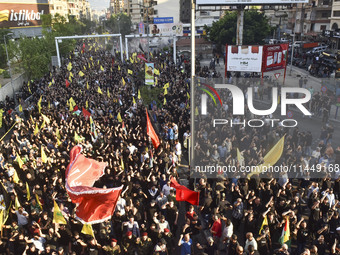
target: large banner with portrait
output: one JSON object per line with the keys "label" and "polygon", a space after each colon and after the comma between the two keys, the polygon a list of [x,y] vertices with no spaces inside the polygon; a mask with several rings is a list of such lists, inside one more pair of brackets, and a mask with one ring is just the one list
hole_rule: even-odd
{"label": "large banner with portrait", "polygon": [[154,63],[145,63],[145,84],[148,85],[152,85],[153,87],[154,83]]}

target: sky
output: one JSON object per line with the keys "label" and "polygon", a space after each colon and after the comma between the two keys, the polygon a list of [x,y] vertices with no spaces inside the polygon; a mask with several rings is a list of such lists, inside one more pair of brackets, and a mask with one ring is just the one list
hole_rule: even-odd
{"label": "sky", "polygon": [[90,4],[92,9],[98,10],[102,10],[108,8],[109,6],[110,0],[89,0]]}

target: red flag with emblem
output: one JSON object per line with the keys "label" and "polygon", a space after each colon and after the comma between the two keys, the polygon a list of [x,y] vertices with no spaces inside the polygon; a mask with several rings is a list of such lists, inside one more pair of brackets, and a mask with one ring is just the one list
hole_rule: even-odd
{"label": "red flag with emblem", "polygon": [[159,139],[153,127],[148,115],[147,109],[146,108],[147,124],[147,135],[149,135],[155,148],[157,149],[160,143]]}
{"label": "red flag with emblem", "polygon": [[201,193],[193,191],[184,186],[179,184],[175,179],[176,178],[171,178],[170,188],[171,187],[172,187],[176,189],[176,201],[186,201],[194,205],[199,205],[199,194]]}
{"label": "red flag with emblem", "polygon": [[90,223],[92,224],[99,223],[111,218],[123,187],[109,188],[109,189],[93,187],[94,183],[102,176],[104,175],[104,171],[107,163],[103,162],[99,162],[95,160],[86,158],[85,156],[81,154],[82,148],[79,144],[78,146],[73,147],[70,153],[70,163],[67,168],[66,173],[66,190],[73,203],[77,204],[76,211],[76,218],[83,223]]}
{"label": "red flag with emblem", "polygon": [[85,119],[88,119],[91,115],[92,114],[83,107],[82,110],[82,112],[85,117]]}

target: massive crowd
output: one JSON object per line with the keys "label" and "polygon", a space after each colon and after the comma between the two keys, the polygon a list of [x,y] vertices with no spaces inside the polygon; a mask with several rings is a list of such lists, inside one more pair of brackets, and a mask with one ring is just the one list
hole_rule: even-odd
{"label": "massive crowd", "polygon": [[[189,136],[189,105],[190,67],[173,64],[170,55],[163,52],[153,54],[151,58],[159,72],[155,88],[162,88],[168,83],[167,93],[160,93],[157,99],[148,102],[149,113],[162,144],[155,150],[146,133],[145,95],[137,96],[144,85],[144,62],[132,56],[133,63],[107,53],[93,41],[87,41],[85,51],[81,54],[81,47],[66,60],[60,69],[54,69],[39,80],[32,81],[23,85],[21,104],[24,112],[15,113],[10,98],[6,101],[3,125],[6,131],[15,126],[0,144],[1,210],[7,216],[2,224],[0,254],[146,254],[239,254],[340,254],[339,196],[339,179],[333,180],[327,177],[317,179],[257,178],[248,179],[235,176],[217,179],[190,179],[190,188],[200,191],[200,203],[197,207],[176,200],[176,191],[170,187],[170,177],[181,179],[180,164],[186,154],[185,138]],[[215,144],[213,134],[208,134],[203,125],[198,128],[200,138],[197,156],[238,165],[236,147],[240,150],[247,164],[258,164],[266,151],[285,133],[287,137],[282,161],[310,166],[328,159],[340,164],[340,148],[333,148],[331,134],[335,131],[328,126],[317,148],[312,148],[310,133],[301,132],[297,129],[270,128],[266,127],[258,129],[244,128],[223,130],[224,137],[219,144]],[[81,143],[85,157],[108,162],[105,174],[94,186],[107,188],[125,185],[112,219],[93,225],[95,238],[81,233],[82,225],[75,217],[75,205],[71,203],[65,188],[65,171],[69,161],[69,152],[76,143]],[[67,224],[53,224],[53,201],[58,203]],[[290,225],[290,242],[283,245],[278,242],[287,219]],[[210,78],[220,76],[217,72],[197,65],[197,75]],[[80,110],[84,107],[90,112],[95,124],[97,135]],[[42,146],[49,160],[44,163],[40,154]],[[224,109],[228,115],[232,103],[228,100]],[[46,123],[41,113],[49,118],[50,123]],[[70,104],[71,96],[78,109]],[[20,167],[18,163],[19,156],[24,164]],[[72,70],[66,68],[72,62]],[[71,83],[65,86],[65,78]],[[267,224],[261,224],[266,216]],[[116,116],[120,113],[123,122]]]}

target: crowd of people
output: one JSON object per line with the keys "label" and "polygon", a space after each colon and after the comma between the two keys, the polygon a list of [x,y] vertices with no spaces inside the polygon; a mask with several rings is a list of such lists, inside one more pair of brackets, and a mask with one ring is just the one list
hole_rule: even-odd
{"label": "crowd of people", "polygon": [[[131,54],[131,60],[120,60],[118,55],[110,55],[95,41],[86,41],[84,50],[82,45],[66,59],[60,69],[54,69],[39,80],[30,81],[23,86],[20,102],[21,110],[14,111],[14,102],[7,100],[2,122],[5,131],[11,130],[0,143],[0,210],[1,239],[0,244],[0,254],[90,254],[129,254],[133,255],[164,254],[226,254],[230,255],[257,254],[340,254],[339,196],[339,179],[305,177],[301,179],[255,177],[248,180],[245,176],[223,176],[217,179],[202,178],[190,179],[189,188],[200,192],[199,206],[176,202],[176,191],[170,187],[170,178],[175,177],[178,181],[187,175],[181,166],[186,157],[186,140],[190,135],[190,109],[189,104],[190,68],[176,65],[171,61],[171,55],[153,53],[151,60],[160,73],[157,77],[155,87],[164,91],[147,105],[150,117],[161,141],[159,149],[154,148],[146,132],[145,95],[141,92],[144,85],[144,61]],[[233,165],[239,165],[237,148],[244,159],[244,164],[253,165],[260,163],[264,154],[286,133],[285,149],[280,162],[308,166],[318,163],[340,163],[340,148],[333,148],[331,136],[321,140],[317,148],[312,148],[310,133],[300,132],[298,128],[290,129],[265,127],[261,128],[237,128],[223,127],[222,138],[216,133],[208,133],[204,121],[198,128],[196,156]],[[68,197],[65,187],[65,171],[69,162],[69,151],[78,143],[82,144],[84,156],[108,163],[104,176],[95,183],[96,187],[124,187],[112,219],[93,225],[94,236],[82,233],[82,223],[75,218],[75,206]],[[53,224],[54,200],[58,203],[67,224]],[[218,72],[207,67],[200,67],[197,61],[197,75],[210,78],[219,76]],[[290,233],[289,242],[279,242],[282,230],[289,221]],[[223,115],[230,115],[232,107],[231,100],[227,100],[223,108],[216,109]],[[83,108],[90,112],[96,129],[82,113]],[[47,161],[42,160],[41,149],[46,153]],[[166,94],[164,87],[168,83]],[[46,121],[42,114],[51,121]]]}

